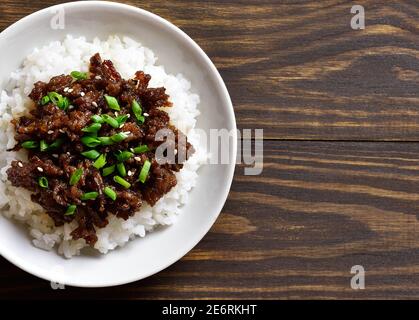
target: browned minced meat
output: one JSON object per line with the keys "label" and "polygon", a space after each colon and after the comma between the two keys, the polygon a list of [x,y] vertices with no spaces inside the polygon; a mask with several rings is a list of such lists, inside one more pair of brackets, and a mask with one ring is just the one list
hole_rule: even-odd
{"label": "browned minced meat", "polygon": [[[76,220],[79,226],[71,233],[74,239],[84,238],[88,244],[93,245],[97,240],[96,229],[106,227],[110,213],[122,219],[127,219],[140,209],[144,200],[152,206],[177,184],[175,173],[182,168],[183,163],[169,164],[159,164],[155,157],[155,149],[164,142],[155,140],[158,129],[171,129],[176,136],[175,149],[184,148],[187,156],[193,154],[193,148],[182,133],[170,124],[170,117],[161,107],[172,107],[164,88],[148,88],[150,76],[140,71],[136,73],[134,79],[123,80],[111,61],[103,61],[98,53],[91,59],[89,78],[82,80],[75,80],[72,76],[62,75],[52,78],[49,83],[37,82],[29,96],[36,104],[29,116],[13,120],[16,132],[15,138],[19,142],[13,150],[19,150],[26,141],[44,141],[49,145],[57,141],[63,142],[58,147],[41,152],[40,148],[28,149],[28,162],[13,161],[11,167],[7,172],[9,181],[16,187],[22,187],[32,192],[32,200],[40,204],[54,221],[57,226]],[[107,167],[117,164],[114,154],[119,151],[129,151],[140,145],[148,145],[149,151],[135,155],[124,162],[128,175],[123,178],[131,184],[129,190],[113,181],[117,171],[105,178],[101,169],[97,169],[93,166],[94,160],[87,159],[81,153],[90,149],[82,143],[81,138],[87,134],[81,130],[92,124],[92,115],[108,114],[114,118],[118,115],[129,115],[122,127],[115,129],[104,122],[97,135],[108,137],[120,132],[129,132],[128,137],[121,142],[106,146],[98,146],[93,149],[107,156]],[[55,92],[69,99],[71,106],[66,110],[62,110],[52,102],[42,105],[41,99],[51,92]],[[133,99],[141,104],[145,118],[145,123],[138,122],[132,110]],[[115,97],[118,101],[121,109],[117,115],[109,108],[104,95]],[[144,184],[138,179],[142,166],[147,161],[151,161],[151,168]],[[82,176],[76,185],[71,186],[69,182],[72,175],[78,169],[82,169]],[[88,192],[95,192],[99,194],[96,199],[82,201],[81,196]],[[115,202],[104,193],[105,187],[111,187],[117,195]],[[44,176],[48,181],[48,188],[40,187],[38,180]],[[77,205],[75,213],[71,215],[64,214],[70,205]]]}

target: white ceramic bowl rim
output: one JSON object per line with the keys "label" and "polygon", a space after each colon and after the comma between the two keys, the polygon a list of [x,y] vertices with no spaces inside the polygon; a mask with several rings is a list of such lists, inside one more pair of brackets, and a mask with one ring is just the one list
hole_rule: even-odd
{"label": "white ceramic bowl rim", "polygon": [[[127,5],[118,3],[102,1],[83,1],[81,2],[71,2],[57,5],[43,9],[25,17],[10,26],[0,34],[0,42],[8,38],[10,34],[26,28],[30,26],[31,20],[43,14],[47,11],[60,7],[65,9],[79,6],[93,10],[99,7],[105,7],[129,11],[136,14],[145,16],[170,29],[186,40],[195,52],[204,59],[207,66],[216,78],[217,85],[220,89],[226,104],[228,107],[227,113],[233,127],[236,128],[236,124],[233,106],[227,89],[217,69],[205,53],[188,35],[168,21],[154,14],[142,9]],[[67,281],[66,285],[85,287],[104,287],[120,285],[136,281],[152,275],[168,267],[180,259],[196,246],[199,241],[192,241],[183,247],[176,259],[172,259],[158,269],[140,277],[135,275],[127,276],[123,279],[103,279],[102,283],[86,284],[77,282]],[[230,164],[228,174],[225,178],[226,183],[223,190],[219,190],[223,200],[219,202],[214,210],[220,213],[227,198],[230,189],[234,174],[236,160],[237,144],[237,133],[233,132],[231,148],[233,157]],[[21,259],[17,259],[9,252],[0,252],[3,257],[25,271],[45,280],[51,280],[47,272],[39,272],[39,270],[34,270],[26,263]],[[202,239],[215,222],[219,214],[217,214],[201,238]]]}

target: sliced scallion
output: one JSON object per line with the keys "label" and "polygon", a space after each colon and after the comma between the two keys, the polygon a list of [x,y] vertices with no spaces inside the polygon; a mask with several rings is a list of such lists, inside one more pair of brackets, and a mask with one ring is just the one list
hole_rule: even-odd
{"label": "sliced scallion", "polygon": [[73,174],[71,175],[69,183],[72,186],[76,185],[79,181],[81,178],[83,174],[83,169],[79,168],[80,169],[75,170]]}
{"label": "sliced scallion", "polygon": [[97,192],[87,192],[89,193],[85,193],[81,196],[81,200],[84,201],[90,200],[94,200],[98,197],[99,193]]}
{"label": "sliced scallion", "polygon": [[45,140],[41,140],[40,143],[40,151],[43,152],[47,151],[49,147],[47,143],[46,144]]}
{"label": "sliced scallion", "polygon": [[63,96],[56,92],[50,92],[49,91],[48,96],[50,100],[53,104],[58,105],[59,102],[62,102]]}
{"label": "sliced scallion", "polygon": [[65,110],[69,107],[70,103],[69,99],[67,97],[63,97],[63,96],[56,92],[50,92],[49,91],[48,96],[51,102],[60,108],[60,109]]}
{"label": "sliced scallion", "polygon": [[77,209],[77,206],[75,205],[70,205],[69,207],[68,205],[67,211],[66,209],[65,215],[68,216],[74,215]]}
{"label": "sliced scallion", "polygon": [[116,166],[119,173],[122,177],[125,177],[127,174],[125,166],[123,163],[118,163],[117,166]]}
{"label": "sliced scallion", "polygon": [[76,71],[72,71],[70,75],[75,79],[78,80],[84,80],[88,78],[87,73]]}
{"label": "sliced scallion", "polygon": [[99,123],[93,123],[93,124],[89,126],[82,129],[83,132],[90,133],[94,133],[98,132],[101,128],[101,124]]}
{"label": "sliced scallion", "polygon": [[106,161],[106,156],[105,154],[101,154],[93,164],[93,165],[96,169],[100,169],[105,166],[107,162]]}
{"label": "sliced scallion", "polygon": [[104,190],[105,195],[107,196],[114,201],[116,200],[117,196],[116,192],[111,188],[109,187],[105,187]]}
{"label": "sliced scallion", "polygon": [[98,115],[93,115],[91,118],[92,121],[96,123],[100,123],[100,124],[104,123],[104,120],[102,116]]}
{"label": "sliced scallion", "polygon": [[40,177],[38,180],[39,187],[40,186],[43,188],[48,188],[48,181],[46,177]]}
{"label": "sliced scallion", "polygon": [[89,159],[93,160],[97,159],[100,155],[100,153],[98,151],[94,150],[90,150],[88,151],[82,152],[81,154],[85,157]]}
{"label": "sliced scallion", "polygon": [[134,154],[132,152],[126,151],[120,151],[116,153],[115,152],[115,156],[118,161],[119,162],[123,162],[131,158]]}
{"label": "sliced scallion", "polygon": [[102,172],[104,173],[102,175],[105,177],[111,174],[115,171],[115,165],[114,165],[104,168]]}
{"label": "sliced scallion", "polygon": [[146,180],[150,170],[151,166],[151,165],[150,161],[146,160],[143,166],[139,175],[139,181],[142,181],[140,182],[145,183]]}
{"label": "sliced scallion", "polygon": [[110,137],[113,142],[118,143],[126,139],[127,137],[128,139],[128,134],[124,133],[125,132],[121,132],[119,133],[118,133]]}
{"label": "sliced scallion", "polygon": [[38,144],[39,145],[37,141],[28,140],[30,141],[26,141],[21,144],[22,147],[26,149],[34,149],[38,148]]}
{"label": "sliced scallion", "polygon": [[140,146],[133,148],[133,152],[137,154],[142,153],[144,153],[150,150],[148,146],[146,145],[140,145]]}
{"label": "sliced scallion", "polygon": [[124,187],[124,188],[129,189],[131,186],[131,184],[127,181],[126,180],[119,176],[114,176],[113,180],[117,183]]}
{"label": "sliced scallion", "polygon": [[45,105],[50,102],[50,99],[48,95],[43,97],[42,97],[41,101],[41,105]]}
{"label": "sliced scallion", "polygon": [[103,116],[102,114],[102,119],[103,117],[104,122],[108,124],[114,128],[119,128],[119,124],[117,120],[110,116],[106,114],[104,114]]}
{"label": "sliced scallion", "polygon": [[98,137],[96,138],[100,141],[102,146],[112,145],[115,142],[109,137]]}
{"label": "sliced scallion", "polygon": [[105,99],[110,109],[118,111],[120,111],[120,107],[118,102],[116,98],[111,96],[105,95]]}
{"label": "sliced scallion", "polygon": [[119,127],[120,127],[127,121],[128,117],[128,115],[121,115],[115,118],[115,120],[119,123]]}
{"label": "sliced scallion", "polygon": [[61,103],[58,104],[58,107],[63,110],[66,111],[70,105],[70,100],[66,97],[64,97]]}
{"label": "sliced scallion", "polygon": [[88,147],[90,147],[92,148],[97,146],[101,144],[101,141],[94,137],[90,136],[85,136],[80,139],[82,143]]}
{"label": "sliced scallion", "polygon": [[142,116],[143,111],[140,103],[135,100],[133,100],[132,105],[132,110],[136,118],[139,123],[144,123],[145,119],[143,115]]}

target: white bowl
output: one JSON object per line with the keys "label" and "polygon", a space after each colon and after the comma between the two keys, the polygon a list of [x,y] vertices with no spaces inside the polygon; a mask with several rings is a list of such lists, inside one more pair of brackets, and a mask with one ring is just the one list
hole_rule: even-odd
{"label": "white bowl", "polygon": [[[134,7],[110,2],[90,1],[69,3],[58,6],[65,9],[65,29],[51,30],[50,23],[55,6],[30,15],[14,24],[0,34],[0,89],[5,85],[11,72],[18,68],[27,54],[34,49],[55,40],[63,40],[65,35],[84,36],[90,40],[96,36],[104,39],[111,34],[127,35],[137,40],[154,51],[159,58],[159,62],[171,73],[183,73],[192,83],[192,90],[200,94],[202,102],[199,107],[202,114],[199,118],[197,127],[206,130],[224,128],[230,130],[236,129],[235,117],[229,94],[221,77],[212,62],[197,44],[179,29],[167,21],[151,13]],[[227,198],[234,173],[238,137],[234,136],[230,149],[230,165],[207,165],[201,168],[198,184],[191,193],[189,203],[184,207],[177,223],[163,230],[150,234],[144,238],[132,241],[127,245],[106,255],[94,256],[80,256],[67,260],[53,252],[48,252],[35,248],[32,244],[26,231],[15,222],[0,216],[0,254],[15,265],[32,274],[44,279],[72,286],[89,287],[100,287],[120,285],[142,279],[161,271],[181,258],[199,242],[209,230],[217,218]]]}

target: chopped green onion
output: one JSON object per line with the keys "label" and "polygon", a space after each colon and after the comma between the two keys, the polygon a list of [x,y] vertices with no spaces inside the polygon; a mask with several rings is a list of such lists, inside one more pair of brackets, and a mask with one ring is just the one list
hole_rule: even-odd
{"label": "chopped green onion", "polygon": [[81,138],[81,142],[88,147],[92,147],[92,148],[97,146],[101,144],[101,141],[94,137],[90,136],[85,136]]}
{"label": "chopped green onion", "polygon": [[72,73],[71,71],[71,75],[74,79],[79,80],[83,80],[87,79],[87,73],[77,71],[73,71]]}
{"label": "chopped green onion", "polygon": [[96,123],[100,123],[100,124],[104,123],[104,120],[102,116],[98,115],[93,115],[91,118],[92,121]]}
{"label": "chopped green onion", "polygon": [[132,105],[132,110],[138,122],[143,123],[144,123],[145,119],[143,115],[142,114],[143,111],[140,103],[135,100],[133,100]]}
{"label": "chopped green onion", "polygon": [[68,207],[65,213],[66,216],[70,216],[75,214],[77,207],[76,205],[72,205],[68,206]]}
{"label": "chopped green onion", "polygon": [[72,186],[76,185],[79,181],[81,178],[83,174],[83,169],[79,168],[80,169],[75,170],[73,174],[71,175],[69,183]]}
{"label": "chopped green onion", "polygon": [[116,166],[119,173],[122,177],[125,177],[127,174],[125,166],[123,163],[118,163],[117,166]]}
{"label": "chopped green onion", "polygon": [[114,128],[119,128],[119,124],[117,120],[110,116],[106,114],[102,115],[103,120],[108,124]]}
{"label": "chopped green onion", "polygon": [[54,149],[59,147],[63,144],[64,140],[65,139],[59,138],[57,139],[51,144],[50,143],[49,149]]}
{"label": "chopped green onion", "polygon": [[26,149],[34,149],[38,148],[38,142],[30,140],[31,141],[26,141],[21,144],[22,147]]}
{"label": "chopped green onion", "polygon": [[47,143],[46,144],[45,140],[41,140],[40,143],[40,151],[42,152],[47,151],[49,147]]}
{"label": "chopped green onion", "polygon": [[101,154],[94,163],[93,166],[97,169],[99,169],[105,166],[107,162],[106,161],[106,156],[105,154]]}
{"label": "chopped green onion", "polygon": [[83,132],[91,133],[95,133],[99,131],[101,128],[101,124],[99,123],[93,123],[93,124],[89,126],[82,129]]}
{"label": "chopped green onion", "polygon": [[132,152],[126,151],[119,151],[119,152],[115,154],[115,156],[118,161],[119,162],[123,162],[131,158],[134,154]]}
{"label": "chopped green onion", "polygon": [[51,102],[59,107],[60,109],[65,110],[67,109],[70,103],[69,99],[63,96],[56,92],[50,92],[49,91],[48,96]]}
{"label": "chopped green onion", "polygon": [[109,137],[100,137],[96,138],[102,143],[100,144],[104,146],[111,145],[115,142]]}
{"label": "chopped green onion", "polygon": [[128,115],[121,115],[115,118],[115,120],[119,123],[119,127],[120,127],[127,121],[128,117]]}
{"label": "chopped green onion", "polygon": [[141,116],[137,118],[138,122],[141,124],[143,124],[145,121],[145,117],[143,116]]}
{"label": "chopped green onion", "polygon": [[42,97],[41,101],[41,105],[45,105],[50,102],[50,99],[48,95],[43,97]]}
{"label": "chopped green onion", "polygon": [[100,153],[95,150],[91,150],[87,151],[80,153],[85,157],[89,159],[93,160],[97,159],[100,155]]}
{"label": "chopped green onion", "polygon": [[121,132],[119,133],[118,133],[110,137],[113,142],[118,143],[126,139],[127,137],[128,139],[128,134],[124,133],[125,132]]}
{"label": "chopped green onion", "polygon": [[64,97],[62,101],[62,103],[58,104],[58,107],[63,110],[66,111],[70,105],[70,100],[66,97]]}
{"label": "chopped green onion", "polygon": [[146,180],[150,170],[151,166],[151,165],[150,161],[146,160],[141,170],[139,177],[139,181],[142,181],[140,182],[145,183]]}
{"label": "chopped green onion", "polygon": [[146,145],[141,145],[135,148],[133,148],[133,152],[139,154],[139,153],[143,153],[148,151],[150,150],[148,146]]}
{"label": "chopped green onion", "polygon": [[116,192],[113,189],[109,187],[105,187],[104,191],[105,195],[106,195],[111,199],[114,201],[116,200],[117,196]]}
{"label": "chopped green onion", "polygon": [[81,200],[84,201],[89,200],[93,200],[97,198],[99,194],[98,192],[87,192],[89,193],[85,193],[81,196]]}
{"label": "chopped green onion", "polygon": [[103,176],[105,177],[111,174],[115,171],[115,165],[114,165],[107,167],[103,169]]}
{"label": "chopped green onion", "polygon": [[58,105],[59,102],[62,102],[63,96],[56,92],[50,92],[49,91],[48,96],[50,100],[53,104]]}
{"label": "chopped green onion", "polygon": [[39,187],[40,186],[43,188],[48,188],[48,181],[46,177],[40,177],[38,180]]}
{"label": "chopped green onion", "polygon": [[117,183],[124,187],[124,188],[129,189],[131,186],[131,184],[127,181],[121,177],[119,176],[114,176],[113,180]]}
{"label": "chopped green onion", "polygon": [[120,111],[120,107],[118,102],[116,98],[111,96],[105,95],[105,99],[110,109],[118,111]]}

